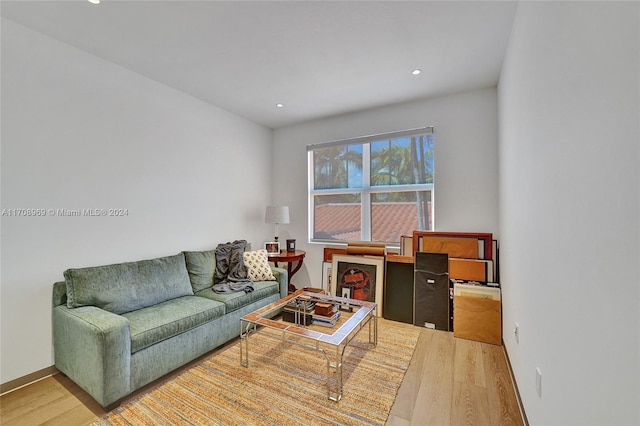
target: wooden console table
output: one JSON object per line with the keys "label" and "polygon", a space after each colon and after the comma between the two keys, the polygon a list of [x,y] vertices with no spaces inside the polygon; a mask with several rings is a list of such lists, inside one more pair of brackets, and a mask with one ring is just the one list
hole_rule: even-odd
{"label": "wooden console table", "polygon": [[295,292],[297,290],[295,286],[291,283],[292,276],[301,268],[306,252],[302,250],[297,250],[294,252],[280,251],[280,254],[272,254],[268,256],[269,261],[274,263],[277,268],[278,266],[278,262],[283,262],[287,263],[288,279],[288,289],[289,293]]}

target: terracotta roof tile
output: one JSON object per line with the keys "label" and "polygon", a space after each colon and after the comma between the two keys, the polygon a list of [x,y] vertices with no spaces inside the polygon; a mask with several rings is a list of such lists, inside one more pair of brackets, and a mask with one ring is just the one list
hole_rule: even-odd
{"label": "terracotta roof tile", "polygon": [[[361,203],[343,203],[333,204],[329,203],[316,206],[315,213],[314,236],[317,238],[356,241],[361,239]],[[409,235],[418,228],[416,202],[399,202],[397,203],[375,203],[372,208],[372,241],[399,242],[402,235]],[[430,214],[429,221],[429,229],[432,229],[432,219]],[[430,212],[431,202],[428,206]]]}

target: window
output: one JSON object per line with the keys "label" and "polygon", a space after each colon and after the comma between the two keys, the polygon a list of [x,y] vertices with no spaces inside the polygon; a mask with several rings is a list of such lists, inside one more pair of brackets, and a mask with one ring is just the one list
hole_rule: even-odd
{"label": "window", "polygon": [[357,138],[308,146],[310,234],[310,241],[321,242],[374,241],[396,244],[402,235],[411,235],[413,230],[433,230],[434,170],[434,136],[432,127],[425,128]]}

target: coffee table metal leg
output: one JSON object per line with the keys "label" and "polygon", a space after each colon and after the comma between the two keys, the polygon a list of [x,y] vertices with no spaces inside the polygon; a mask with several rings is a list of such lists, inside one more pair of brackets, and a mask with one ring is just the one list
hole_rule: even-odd
{"label": "coffee table metal leg", "polygon": [[328,399],[332,401],[339,402],[342,398],[342,365],[340,362],[336,368],[336,376],[335,381],[337,382],[335,386],[335,392],[332,392],[330,383],[327,384],[328,388]]}
{"label": "coffee table metal leg", "polygon": [[377,345],[377,317],[375,314],[372,319],[369,322],[369,343],[374,347],[378,346]]}
{"label": "coffee table metal leg", "polygon": [[249,363],[249,337],[251,333],[256,332],[257,326],[251,323],[247,323],[247,324],[243,331],[243,322],[241,319],[240,324],[240,364],[244,367],[248,367]]}
{"label": "coffee table metal leg", "polygon": [[[340,401],[342,397],[343,385],[343,377],[342,372],[344,348],[341,353],[339,345],[336,348],[335,362],[331,362],[331,357],[323,350],[319,350],[325,356],[327,364],[327,395],[329,400],[336,401]],[[332,388],[336,388],[333,393]],[[332,375],[332,368],[334,373]]]}
{"label": "coffee table metal leg", "polygon": [[[328,399],[336,402],[341,400],[343,392],[343,361],[345,352],[348,346],[351,342],[359,333],[359,331],[352,336],[341,346],[336,346],[335,363],[332,363],[329,356],[323,351],[321,352],[325,355],[327,362],[327,381]],[[369,343],[372,348],[377,346],[377,315],[373,314],[368,318],[369,331]],[[335,373],[334,380],[331,380],[331,368],[333,368]],[[332,381],[335,382],[335,392],[332,394]]]}
{"label": "coffee table metal leg", "polygon": [[336,379],[337,383],[336,388],[336,392],[334,396],[329,395],[329,399],[337,402],[341,400],[343,391],[343,355],[344,349],[341,351],[337,350],[337,360],[335,368],[336,372]]}

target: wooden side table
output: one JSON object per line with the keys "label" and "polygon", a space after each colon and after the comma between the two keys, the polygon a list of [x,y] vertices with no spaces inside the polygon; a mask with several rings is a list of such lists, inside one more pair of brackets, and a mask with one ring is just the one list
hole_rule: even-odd
{"label": "wooden side table", "polygon": [[294,252],[281,251],[277,254],[273,254],[268,256],[269,261],[274,263],[277,268],[278,266],[278,262],[283,262],[287,263],[288,279],[288,289],[289,293],[294,292],[298,289],[291,283],[292,276],[301,268],[306,252],[302,250],[297,250]]}

